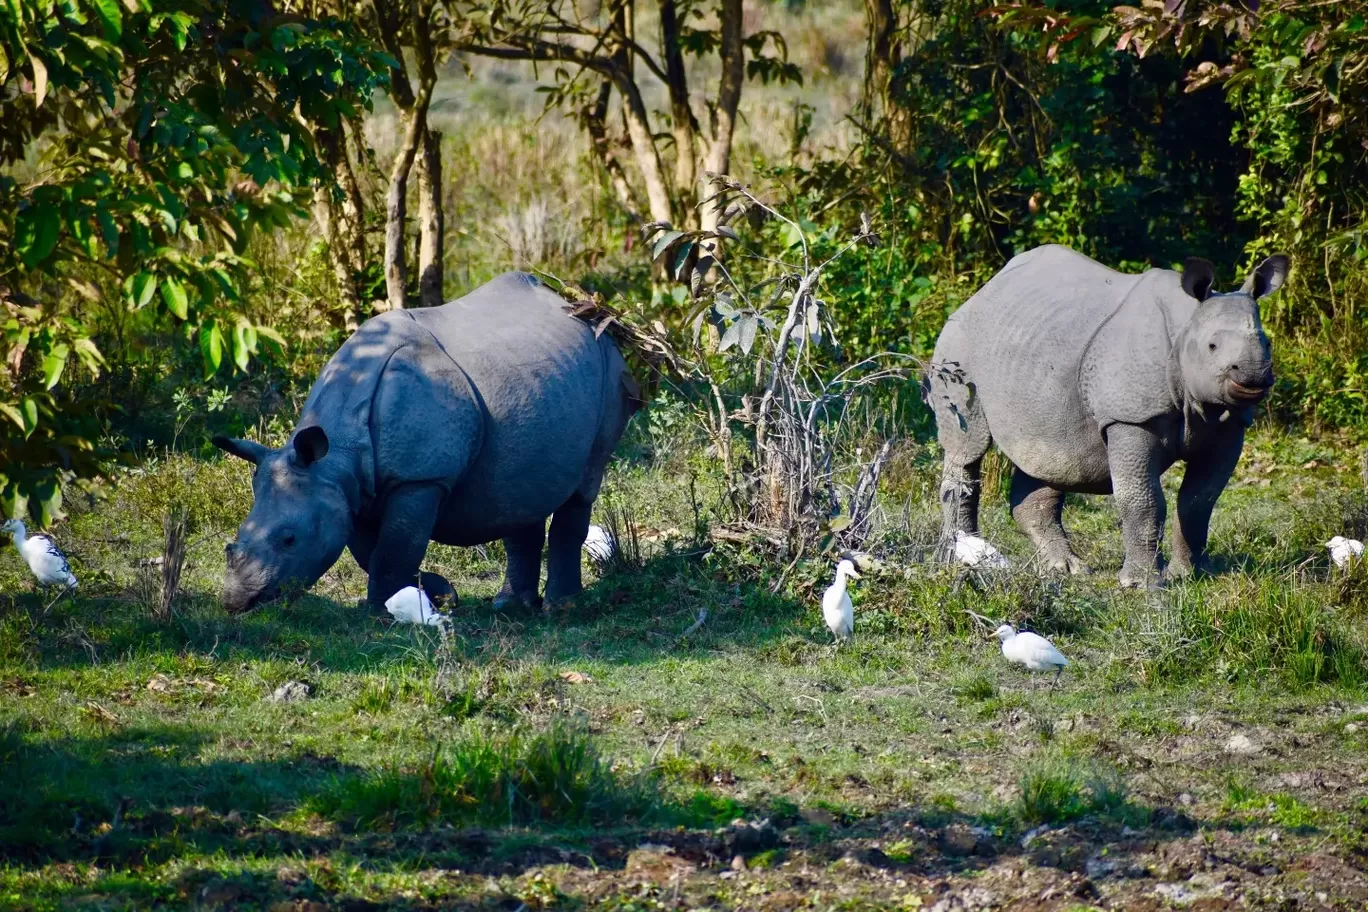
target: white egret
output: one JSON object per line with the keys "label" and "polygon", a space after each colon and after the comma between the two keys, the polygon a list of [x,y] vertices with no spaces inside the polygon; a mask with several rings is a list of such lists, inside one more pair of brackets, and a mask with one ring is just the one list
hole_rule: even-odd
{"label": "white egret", "polygon": [[992,545],[981,537],[961,531],[956,531],[954,553],[958,561],[972,568],[985,569],[1007,569],[1010,565],[1008,560]]}
{"label": "white egret", "polygon": [[448,618],[436,610],[425,592],[415,586],[409,586],[398,591],[386,601],[385,606],[397,623],[420,624],[438,627],[447,627],[450,622]]}
{"label": "white egret", "polygon": [[583,547],[593,562],[600,565],[610,560],[616,549],[615,542],[610,532],[598,525],[590,525]]}
{"label": "white egret", "polygon": [[41,534],[27,536],[25,524],[21,520],[12,519],[0,524],[0,532],[11,534],[15,545],[27,565],[40,585],[45,587],[62,586],[61,593],[48,605],[48,609],[67,592],[77,586],[77,580],[72,572],[67,558],[49,536]]}
{"label": "white egret", "polygon": [[853,638],[853,604],[847,589],[847,578],[861,578],[852,561],[843,559],[838,564],[834,583],[825,591],[822,599],[823,615],[827,626],[838,640]]}
{"label": "white egret", "polygon": [[1068,659],[1047,639],[1031,632],[1017,632],[1014,627],[1004,624],[993,633],[1001,642],[1001,652],[1008,661],[1025,666],[1028,670],[1033,672],[1054,670],[1056,674],[1051,686],[1051,690],[1058,683],[1063,668],[1070,664]]}
{"label": "white egret", "polygon": [[1339,536],[1335,536],[1326,543],[1332,561],[1337,568],[1344,568],[1352,562],[1362,557],[1364,552],[1364,544],[1360,541]]}

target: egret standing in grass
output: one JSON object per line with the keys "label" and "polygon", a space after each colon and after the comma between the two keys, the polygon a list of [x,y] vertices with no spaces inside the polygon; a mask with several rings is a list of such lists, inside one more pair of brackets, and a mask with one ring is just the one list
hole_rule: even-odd
{"label": "egret standing in grass", "polygon": [[610,560],[615,551],[615,543],[611,533],[599,525],[589,525],[587,535],[583,547],[593,562],[597,565],[602,566]]}
{"label": "egret standing in grass", "polygon": [[1008,661],[1025,666],[1031,672],[1055,670],[1055,677],[1051,685],[1051,691],[1059,681],[1063,668],[1070,664],[1068,659],[1047,639],[1031,632],[1017,632],[1014,627],[1004,624],[993,633],[1001,642],[1001,652]]}
{"label": "egret standing in grass", "polygon": [[77,586],[77,580],[72,572],[67,558],[50,537],[42,534],[27,536],[25,524],[21,520],[12,519],[0,524],[0,532],[11,534],[15,545],[39,584],[44,587],[61,586],[61,590],[43,611],[48,609],[65,594]]}
{"label": "egret standing in grass", "polygon": [[398,623],[425,625],[445,628],[450,622],[448,618],[436,610],[425,592],[418,587],[410,586],[396,592],[385,603],[386,608]]}
{"label": "egret standing in grass", "polygon": [[838,641],[853,638],[853,604],[847,589],[847,578],[861,578],[852,561],[843,558],[838,564],[834,583],[825,591],[822,601],[823,613],[826,624]]}
{"label": "egret standing in grass", "polygon": [[1340,536],[1335,536],[1326,543],[1333,563],[1337,568],[1345,568],[1351,563],[1362,558],[1364,551],[1364,544],[1360,541]]}
{"label": "egret standing in grass", "polygon": [[974,569],[1007,569],[1010,565],[1006,558],[992,545],[981,537],[957,530],[955,538],[954,551],[956,559],[961,563]]}

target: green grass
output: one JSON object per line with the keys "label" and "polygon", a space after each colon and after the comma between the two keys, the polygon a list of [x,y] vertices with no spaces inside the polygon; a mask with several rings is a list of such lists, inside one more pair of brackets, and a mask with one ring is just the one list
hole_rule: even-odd
{"label": "green grass", "polygon": [[[462,597],[449,641],[426,629],[390,628],[357,606],[366,581],[346,556],[310,593],[233,618],[217,605],[223,542],[249,507],[245,466],[177,457],[124,479],[105,501],[79,506],[57,531],[83,581],[78,595],[44,615],[12,547],[0,553],[0,907],[20,909],[272,907],[273,903],[563,907],[627,908],[672,903],[668,870],[649,890],[638,886],[657,862],[627,861],[643,844],[664,846],[691,869],[680,887],[693,904],[745,908],[757,891],[849,890],[860,908],[902,908],[909,895],[935,902],[915,877],[900,889],[840,860],[847,855],[941,878],[993,877],[993,862],[945,849],[941,835],[973,827],[1011,865],[1026,831],[1045,825],[1089,844],[1029,851],[1100,853],[1129,825],[1158,846],[1182,833],[1175,814],[1269,852],[1266,832],[1283,833],[1277,851],[1293,852],[1302,838],[1357,845],[1363,816],[1352,787],[1363,749],[1365,623],[1359,576],[1329,573],[1320,543],[1358,515],[1357,473],[1284,472],[1267,488],[1243,469],[1217,511],[1212,550],[1227,572],[1157,593],[1121,592],[1114,583],[1121,547],[1108,500],[1071,501],[1065,517],[1095,577],[1063,580],[1021,570],[996,578],[965,578],[917,559],[935,516],[929,501],[886,528],[883,573],[867,573],[856,592],[857,639],[833,649],[816,605],[831,570],[821,559],[800,564],[776,594],[777,563],[756,551],[720,542],[709,552],[648,546],[641,568],[609,571],[564,615],[494,614],[489,603],[500,582],[500,552],[432,547],[425,566],[449,576]],[[642,530],[693,529],[689,494],[676,480],[703,465],[684,452],[656,467],[618,465],[608,483],[614,502]],[[157,554],[161,509],[185,502],[195,523],[185,592],[170,622],[153,620],[135,562]],[[1052,693],[1004,662],[976,615],[1046,633],[1075,661]],[[998,499],[984,503],[985,532],[1022,567],[1031,553]],[[725,492],[705,471],[696,485],[708,520]],[[291,704],[267,699],[286,681],[307,682],[312,696]],[[1256,437],[1249,461],[1256,465],[1283,444]],[[935,477],[928,459],[901,482],[913,489]],[[729,836],[736,819],[767,828],[762,836]],[[1223,747],[1237,733],[1256,745],[1254,754]],[[737,853],[747,868],[721,879]],[[707,622],[680,640],[705,607]],[[801,870],[822,872],[795,888]]]}

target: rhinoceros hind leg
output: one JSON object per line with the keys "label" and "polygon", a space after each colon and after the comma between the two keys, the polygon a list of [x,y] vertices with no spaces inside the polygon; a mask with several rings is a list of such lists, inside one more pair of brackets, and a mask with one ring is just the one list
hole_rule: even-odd
{"label": "rhinoceros hind leg", "polygon": [[538,592],[543,548],[546,535],[546,525],[544,520],[526,526],[503,538],[506,555],[506,569],[504,583],[493,601],[496,610],[538,608],[541,602]]}
{"label": "rhinoceros hind leg", "polygon": [[928,401],[936,416],[939,441],[944,451],[944,464],[940,492],[943,516],[942,537],[942,558],[952,559],[956,531],[977,534],[982,460],[992,442],[989,426],[971,383],[948,379],[938,374],[929,379]]}
{"label": "rhinoceros hind leg", "polygon": [[1085,576],[1091,571],[1073,551],[1062,524],[1062,511],[1065,493],[1052,488],[1015,466],[1009,496],[1012,515],[1016,523],[1031,540],[1044,563],[1052,569]]}
{"label": "rhinoceros hind leg", "polygon": [[546,602],[551,605],[572,598],[580,593],[582,588],[581,567],[581,551],[587,535],[592,506],[592,502],[577,494],[556,511],[551,522],[547,552],[547,573]]}
{"label": "rhinoceros hind leg", "polygon": [[415,584],[430,540],[444,491],[436,485],[402,485],[387,495],[374,549],[369,561],[368,597],[372,606],[380,606],[398,590]]}

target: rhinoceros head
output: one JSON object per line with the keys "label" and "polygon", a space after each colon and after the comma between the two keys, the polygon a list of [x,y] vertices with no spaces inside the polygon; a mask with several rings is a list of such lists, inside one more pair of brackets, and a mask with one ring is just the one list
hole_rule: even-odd
{"label": "rhinoceros head", "polygon": [[254,506],[240,527],[235,541],[226,547],[227,567],[223,598],[228,611],[237,613],[278,596],[284,584],[308,587],[318,580],[337,560],[351,534],[350,506],[341,485],[332,479],[326,459],[329,447],[328,437],[321,427],[311,426],[297,430],[289,444],[274,450],[254,441],[214,437],[214,445],[257,466],[253,478]]}
{"label": "rhinoceros head", "polygon": [[1201,304],[1184,329],[1178,344],[1178,356],[1182,381],[1189,395],[1199,402],[1238,408],[1256,404],[1266,396],[1274,382],[1270,343],[1261,324],[1258,300],[1278,290],[1288,274],[1289,260],[1285,255],[1275,255],[1267,258],[1257,267],[1239,291],[1228,293],[1214,293],[1214,269],[1208,261],[1194,258],[1186,261],[1182,275],[1182,289]]}

